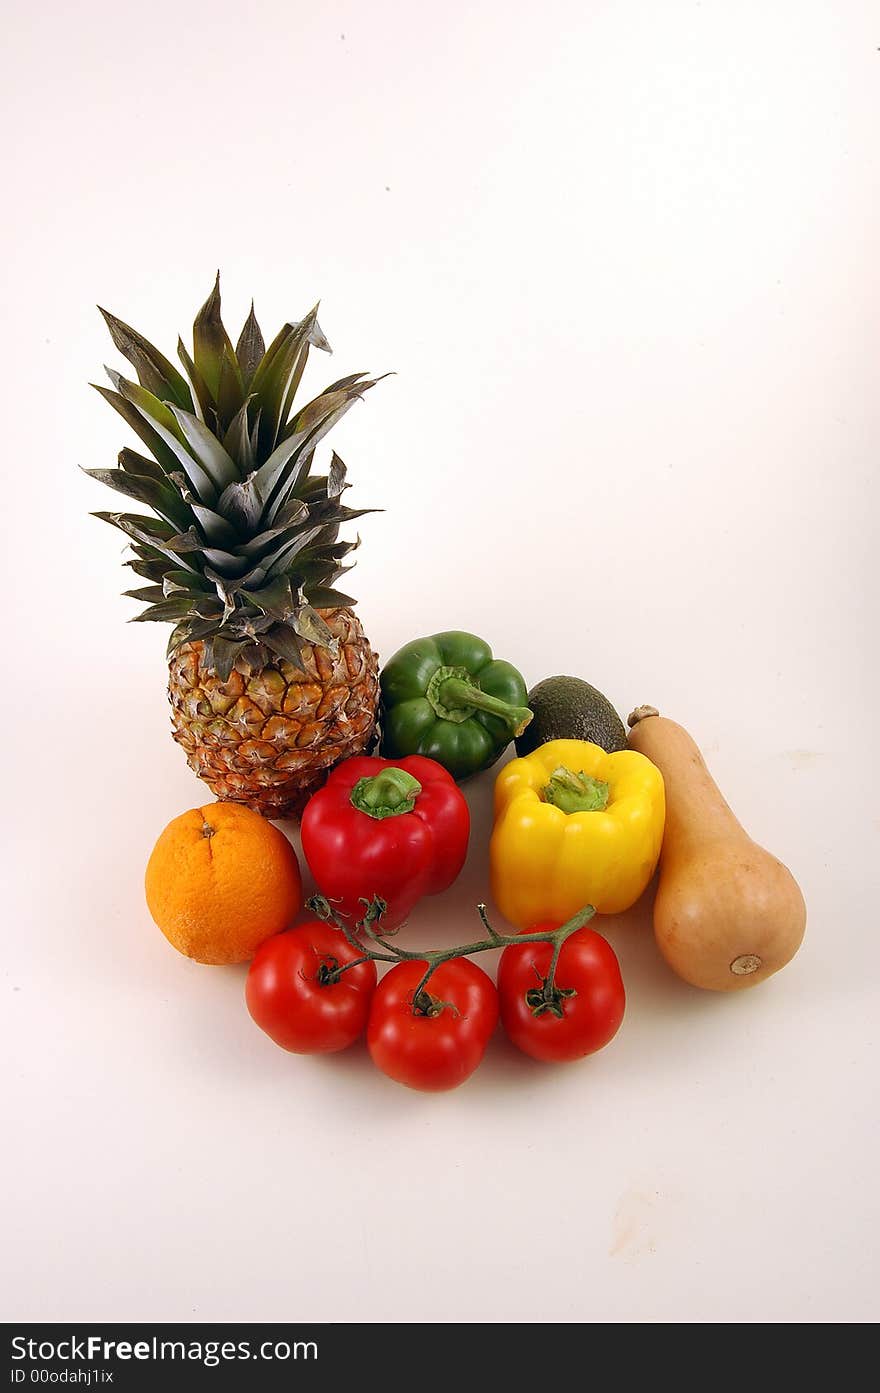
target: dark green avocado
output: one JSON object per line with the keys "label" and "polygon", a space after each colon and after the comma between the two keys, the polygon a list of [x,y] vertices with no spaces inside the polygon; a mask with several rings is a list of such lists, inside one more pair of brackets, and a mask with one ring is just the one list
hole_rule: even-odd
{"label": "dark green avocado", "polygon": [[515,743],[518,756],[524,756],[551,740],[572,739],[592,742],[610,753],[626,749],[626,730],[619,715],[605,696],[584,680],[570,676],[555,676],[542,680],[528,694],[528,704],[534,714],[533,719]]}

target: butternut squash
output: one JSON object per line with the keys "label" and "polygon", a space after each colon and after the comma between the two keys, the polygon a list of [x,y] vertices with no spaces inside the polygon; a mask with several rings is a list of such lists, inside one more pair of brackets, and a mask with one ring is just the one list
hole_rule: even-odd
{"label": "butternut squash", "polygon": [[660,874],[654,910],[654,932],[661,954],[680,977],[697,987],[718,991],[736,990],[756,985],[787,964],[796,953],[804,935],[806,912],[803,896],[788,868],[748,836],[720,792],[691,736],[678,724],[659,715],[653,707],[640,707],[630,715],[628,744],[651,760],[662,772],[666,790],[666,822],[659,864]]}

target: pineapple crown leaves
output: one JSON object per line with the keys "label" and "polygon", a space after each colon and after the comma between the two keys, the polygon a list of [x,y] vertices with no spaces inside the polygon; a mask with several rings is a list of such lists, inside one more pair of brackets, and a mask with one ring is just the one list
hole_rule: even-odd
{"label": "pineapple crown leaves", "polygon": [[252,306],[234,347],[222,323],[219,276],[194,322],[192,353],[178,340],[183,373],[139,333],[102,308],[113,343],[134,369],[136,382],[107,367],[111,388],[94,385],[137,435],[148,454],[127,447],[120,451],[117,468],[83,471],[153,513],[99,512],[94,515],[126,533],[133,556],[126,564],[150,584],[124,592],[147,606],[135,619],[173,623],[169,654],[185,642],[202,640],[206,659],[225,680],[235,665],[261,665],[271,654],[300,664],[303,643],[335,649],[335,640],[318,610],[353,605],[354,599],[335,588],[335,581],[351,567],[341,563],[360,543],[338,540],[340,525],[375,510],[346,508],[340,500],[347,486],[345,465],[334,450],[327,474],[312,473],[316,448],[341,417],[379,381],[360,373],[341,378],[300,408],[295,399],[311,349],[331,352],[314,308],[300,321],[286,323],[267,348]]}

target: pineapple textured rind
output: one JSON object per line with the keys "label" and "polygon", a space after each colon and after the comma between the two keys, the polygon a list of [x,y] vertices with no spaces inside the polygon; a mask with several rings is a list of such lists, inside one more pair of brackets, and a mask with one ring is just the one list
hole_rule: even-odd
{"label": "pineapple textured rind", "polygon": [[224,682],[212,668],[202,669],[203,645],[198,642],[181,646],[173,655],[169,669],[169,691],[174,739],[184,748],[189,765],[220,799],[239,802],[272,818],[299,816],[306,800],[339,760],[368,751],[374,737],[378,700],[378,662],[354,613],[341,608],[322,615],[337,642],[335,654],[327,647],[304,645],[302,668],[278,658],[255,672],[234,670]]}

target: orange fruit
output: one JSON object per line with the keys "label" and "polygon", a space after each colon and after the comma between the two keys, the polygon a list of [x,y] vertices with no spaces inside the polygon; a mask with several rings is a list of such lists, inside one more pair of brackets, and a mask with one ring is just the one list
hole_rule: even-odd
{"label": "orange fruit", "polygon": [[205,964],[230,964],[249,960],[264,939],[289,927],[302,906],[302,885],[296,853],[282,833],[263,817],[245,806],[229,802],[220,802],[192,810],[174,819],[162,832],[148,861],[145,878],[146,900],[153,919],[171,944],[185,955]]}

